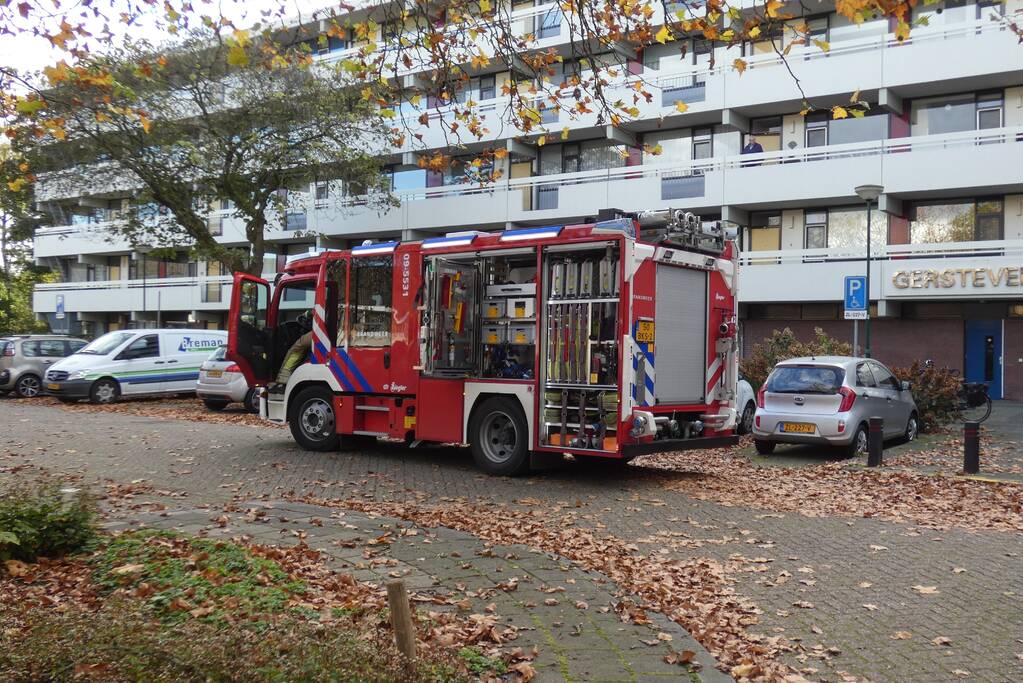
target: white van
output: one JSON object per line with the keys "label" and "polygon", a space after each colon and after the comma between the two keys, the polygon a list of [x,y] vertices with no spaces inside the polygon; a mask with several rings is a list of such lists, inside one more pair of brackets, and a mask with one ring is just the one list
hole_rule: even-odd
{"label": "white van", "polygon": [[109,332],[93,341],[72,355],[52,365],[45,375],[45,392],[69,403],[87,398],[93,403],[102,404],[111,403],[121,396],[168,394],[195,391],[200,366],[212,351],[227,343],[227,332],[215,330],[165,329],[141,329]]}

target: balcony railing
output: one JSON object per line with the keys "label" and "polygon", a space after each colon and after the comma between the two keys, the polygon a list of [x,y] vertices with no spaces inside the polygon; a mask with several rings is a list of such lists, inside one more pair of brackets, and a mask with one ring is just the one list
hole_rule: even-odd
{"label": "balcony railing", "polygon": [[109,280],[77,282],[63,282],[39,284],[35,287],[36,291],[52,291],[111,290],[123,290],[167,288],[179,288],[201,286],[213,283],[230,284],[234,279],[230,276],[220,276],[218,277],[195,277],[132,279]]}
{"label": "balcony railing", "polygon": [[[743,190],[745,173],[761,174],[769,168],[781,170],[803,165],[933,151],[966,149],[983,146],[985,153],[1023,140],[1023,126],[956,133],[878,140],[818,147],[719,157],[683,163],[651,164],[510,179],[506,178],[492,184],[464,183],[397,191],[393,194],[402,204],[428,208],[423,202],[479,197],[493,197],[494,220],[520,220],[531,212],[558,209],[563,192],[568,188],[590,185],[594,206],[605,200],[609,206],[622,201],[616,199],[632,184],[646,184],[646,196],[650,197],[649,184],[655,182],[658,191],[652,196],[663,201],[704,198],[711,189],[715,190],[714,203],[743,203],[735,195]],[[338,209],[365,209],[368,204],[366,197],[347,196],[334,202],[329,208],[317,210],[309,220],[316,230],[324,231],[324,226],[314,220],[330,221]],[[39,236],[73,234],[75,227],[44,229]],[[708,182],[708,176],[722,172],[730,173],[725,183],[718,174],[714,182]],[[523,201],[505,201],[511,193],[524,194]],[[409,214],[409,228],[417,227],[415,214]],[[506,205],[515,215],[499,215]],[[1018,177],[1005,182],[1019,185]],[[780,195],[770,199],[783,200],[787,197]],[[363,230],[373,228],[363,221]],[[1023,143],[1018,149],[1023,155]]]}
{"label": "balcony railing", "polygon": [[[872,249],[871,262],[878,262],[920,259],[965,259],[996,256],[1023,256],[1023,240],[997,240],[991,241],[951,242],[939,243],[887,245],[878,249]],[[740,256],[740,266],[778,265],[782,266],[809,263],[839,263],[853,261],[866,261],[866,248],[862,247],[841,247],[818,249],[789,249],[765,251],[745,251]]]}

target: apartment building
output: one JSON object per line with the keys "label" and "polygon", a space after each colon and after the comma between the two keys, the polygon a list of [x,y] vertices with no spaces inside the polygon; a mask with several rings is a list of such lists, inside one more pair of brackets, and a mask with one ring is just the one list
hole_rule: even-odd
{"label": "apartment building", "polygon": [[[509,67],[496,62],[473,78],[460,99],[471,98],[492,115],[491,135],[465,149],[468,159],[482,145],[506,144],[500,181],[482,188],[458,163],[443,173],[418,168],[415,152],[447,144],[438,126],[423,129],[420,147],[394,150],[387,170],[401,207],[379,214],[324,183],[301,188],[307,209],[290,214],[271,236],[276,252],[264,265],[269,276],[282,267],[288,256],[320,247],[345,247],[370,239],[417,239],[451,231],[576,223],[604,209],[683,208],[737,225],[743,249],[740,291],[743,344],[748,347],[778,327],[809,335],[816,326],[851,340],[853,323],[843,319],[843,278],[866,272],[867,208],[853,188],[866,183],[884,186],[871,218],[871,307],[874,355],[896,366],[925,357],[961,369],[968,378],[990,382],[993,395],[1023,398],[1023,49],[1006,25],[991,18],[1023,12],[1023,0],[946,0],[917,10],[928,22],[900,42],[887,19],[854,24],[836,13],[832,2],[794,3],[787,9],[804,19],[831,50],[793,46],[784,64],[775,48],[785,49],[786,32],[727,51],[697,40],[655,46],[632,59],[619,87],[626,93],[633,79],[643,79],[654,99],[639,104],[639,119],[616,129],[599,123],[595,116],[569,117],[563,112],[545,110],[543,123],[556,132],[568,127],[568,140],[513,139],[514,127],[494,125],[505,105],[500,86],[511,76]],[[55,328],[85,334],[160,321],[163,325],[223,326],[231,279],[217,263],[159,259],[136,251],[110,233],[129,195],[83,187],[73,196],[39,187],[43,204],[63,217],[36,234],[36,261],[59,270],[64,281],[38,287],[34,309]],[[561,71],[586,70],[570,53],[568,24],[555,4],[514,1],[509,10],[518,30],[566,56]],[[821,107],[846,103],[854,90],[871,105],[865,116],[835,119],[826,113],[801,115],[802,99],[790,69],[811,101]],[[210,214],[223,243],[245,245],[242,229],[226,205]],[[333,38],[318,50],[321,60],[339,59],[353,46]],[[741,153],[753,135],[764,151]],[[741,74],[731,66],[739,55],[748,65]],[[414,122],[422,113],[407,107],[401,113]]]}

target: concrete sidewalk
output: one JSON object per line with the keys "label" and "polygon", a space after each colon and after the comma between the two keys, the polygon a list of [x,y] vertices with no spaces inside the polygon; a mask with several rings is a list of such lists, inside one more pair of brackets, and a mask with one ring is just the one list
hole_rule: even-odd
{"label": "concrete sidewalk", "polygon": [[[732,680],[715,668],[716,660],[683,629],[657,612],[646,612],[650,625],[623,623],[614,607],[623,597],[614,584],[600,574],[583,571],[564,559],[520,546],[491,546],[466,533],[443,528],[428,529],[397,519],[301,503],[253,501],[237,503],[240,512],[222,512],[214,508],[185,508],[154,513],[127,512],[127,517],[106,524],[110,531],[147,527],[215,538],[247,537],[256,544],[293,545],[304,539],[309,546],[326,554],[330,568],[354,575],[360,581],[380,584],[401,577],[426,610],[452,609],[427,601],[432,595],[472,601],[471,613],[485,613],[489,605],[501,619],[501,624],[519,629],[519,637],[510,644],[528,650],[536,645],[540,653],[533,662],[539,682],[650,682],[682,679],[718,683]],[[667,664],[663,658],[670,651],[694,651],[696,667]]]}

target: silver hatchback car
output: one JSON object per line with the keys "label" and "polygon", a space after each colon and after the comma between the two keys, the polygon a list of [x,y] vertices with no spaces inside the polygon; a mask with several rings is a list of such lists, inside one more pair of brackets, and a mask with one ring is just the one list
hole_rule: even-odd
{"label": "silver hatchback car", "polygon": [[33,398],[42,393],[43,378],[50,365],[78,351],[88,343],[84,340],[60,335],[20,335],[10,337],[0,338],[0,396],[13,390],[20,398]]}
{"label": "silver hatchback car", "polygon": [[790,359],[777,364],[757,394],[757,408],[752,429],[757,452],[764,455],[772,453],[777,443],[805,444],[812,443],[842,447],[850,457],[867,451],[869,417],[882,417],[884,421],[884,438],[914,440],[919,432],[918,410],[907,382],[900,382],[886,366],[872,359],[840,356],[821,356]]}
{"label": "silver hatchback car", "polygon": [[226,346],[220,346],[200,366],[198,379],[196,385],[196,394],[210,410],[221,411],[231,402],[242,403],[247,410],[259,413],[259,401],[256,389],[249,386],[245,377],[238,366],[226,358]]}

